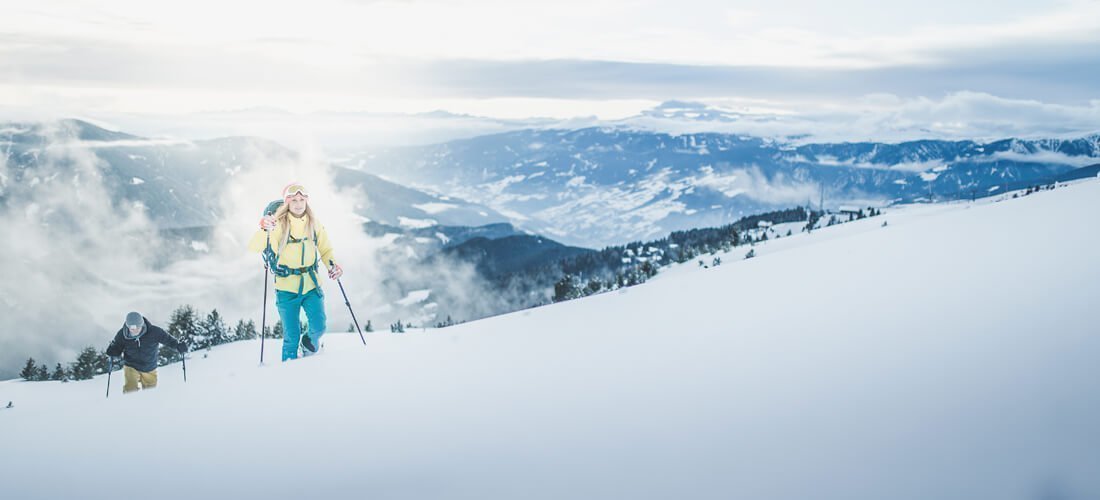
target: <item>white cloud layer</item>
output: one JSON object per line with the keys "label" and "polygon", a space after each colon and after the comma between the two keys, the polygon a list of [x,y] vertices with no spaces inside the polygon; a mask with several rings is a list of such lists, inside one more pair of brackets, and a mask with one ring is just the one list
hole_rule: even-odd
{"label": "white cloud layer", "polygon": [[956,92],[937,99],[924,97],[908,98],[884,94],[866,96],[843,106],[794,102],[768,102],[758,106],[732,103],[724,99],[710,100],[712,111],[722,110],[714,120],[686,120],[654,113],[617,121],[618,125],[674,133],[719,132],[778,138],[798,137],[798,142],[846,142],[867,141],[896,142],[919,139],[972,140],[983,142],[1008,138],[1076,138],[1100,133],[1100,99],[1078,106],[1046,103],[1032,100],[1009,99],[978,92]]}
{"label": "white cloud layer", "polygon": [[[73,114],[95,112],[183,112],[268,107],[298,111],[391,109],[399,102],[402,111],[424,110],[424,101],[477,100],[482,110],[495,106],[497,116],[546,115],[534,99],[593,100],[665,100],[673,98],[740,97],[822,100],[835,103],[877,91],[908,97],[972,91],[1047,102],[1079,103],[1100,97],[1093,86],[1100,35],[1100,1],[1066,0],[1041,3],[1010,0],[991,7],[939,0],[890,2],[889,7],[865,0],[774,2],[747,0],[734,5],[716,0],[678,2],[606,0],[566,0],[551,3],[486,0],[349,1],[320,0],[307,7],[254,0],[199,0],[179,4],[130,0],[94,4],[72,0],[46,0],[6,6],[0,29],[0,106]],[[504,107],[495,99],[526,98]]]}

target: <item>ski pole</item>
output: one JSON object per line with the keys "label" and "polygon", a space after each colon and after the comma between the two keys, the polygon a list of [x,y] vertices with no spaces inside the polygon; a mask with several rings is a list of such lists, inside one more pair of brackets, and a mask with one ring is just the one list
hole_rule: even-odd
{"label": "ski pole", "polygon": [[[348,308],[360,337],[363,345],[366,345],[364,336],[360,328],[349,301],[341,281],[338,277],[337,281],[340,288],[345,301],[345,303]],[[334,262],[330,259],[329,266],[330,264],[330,269],[334,266]]]}
{"label": "ski pole", "polygon": [[264,353],[264,348],[266,328],[266,308],[268,288],[268,281],[267,283],[269,269],[265,261],[264,291],[261,329],[259,334],[261,345],[260,364],[263,365]]}
{"label": "ski pole", "polygon": [[[264,279],[264,289],[261,328],[259,335],[261,346],[260,365],[263,365],[266,324],[266,308],[268,288],[268,278],[269,268],[267,260],[265,258],[264,263],[265,274]],[[267,248],[270,248],[270,230],[267,233]]]}
{"label": "ski pole", "polygon": [[106,398],[109,398],[110,388],[111,375],[113,371],[113,359],[108,355],[108,361],[109,365],[108,372]]}
{"label": "ski pole", "polygon": [[181,356],[182,361],[183,377],[184,382],[186,383],[187,379],[186,360],[186,353],[182,353]]}

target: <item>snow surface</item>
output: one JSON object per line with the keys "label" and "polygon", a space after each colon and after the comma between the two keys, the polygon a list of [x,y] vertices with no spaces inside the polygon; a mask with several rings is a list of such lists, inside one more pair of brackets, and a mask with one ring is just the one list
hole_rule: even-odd
{"label": "snow surface", "polygon": [[399,224],[400,226],[414,229],[419,229],[431,227],[437,225],[437,221],[430,219],[415,219],[402,216],[398,216]]}
{"label": "snow surface", "polygon": [[440,213],[450,210],[459,208],[458,205],[443,203],[425,203],[423,204],[414,204],[413,207],[422,211],[425,213],[434,215]]}
{"label": "snow surface", "polygon": [[[0,489],[6,498],[106,498],[137,491],[152,498],[619,499],[994,499],[1097,498],[1100,494],[1100,339],[1095,304],[1100,294],[1100,264],[1094,216],[1100,208],[1100,182],[1092,180],[1001,202],[919,206],[754,246],[756,259],[725,258],[721,266],[681,265],[638,287],[436,330],[368,334],[365,348],[356,334],[330,333],[321,355],[282,364],[276,361],[278,341],[267,341],[268,364],[257,367],[258,340],[191,354],[186,384],[179,364],[162,367],[159,389],[122,396],[117,372],[105,400],[106,377],[73,383],[8,381],[0,383],[0,424]],[[327,308],[343,307],[330,290]]]}

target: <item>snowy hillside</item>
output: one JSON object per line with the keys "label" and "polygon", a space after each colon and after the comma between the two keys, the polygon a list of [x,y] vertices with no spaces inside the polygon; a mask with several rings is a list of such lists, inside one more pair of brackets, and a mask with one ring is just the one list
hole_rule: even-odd
{"label": "snowy hillside", "polygon": [[0,489],[6,498],[105,498],[137,492],[153,498],[224,498],[777,499],[1071,499],[1100,497],[1100,376],[1100,330],[1095,313],[1100,281],[1095,215],[1100,208],[1100,181],[1091,179],[1016,199],[910,207],[876,217],[756,245],[757,258],[742,260],[743,246],[707,270],[689,262],[637,287],[438,330],[370,334],[365,348],[356,335],[330,333],[321,356],[257,367],[257,342],[239,343],[192,355],[185,384],[179,365],[162,366],[160,389],[122,396],[120,374],[114,374],[112,397],[105,399],[106,377],[82,382],[0,382],[0,426]]}

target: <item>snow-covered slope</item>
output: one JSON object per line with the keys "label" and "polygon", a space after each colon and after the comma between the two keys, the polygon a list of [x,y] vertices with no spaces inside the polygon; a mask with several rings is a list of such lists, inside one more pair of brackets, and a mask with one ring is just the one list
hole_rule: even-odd
{"label": "snow-covered slope", "polygon": [[257,368],[257,342],[242,343],[192,355],[185,385],[179,365],[164,366],[157,390],[122,396],[117,373],[112,398],[104,399],[105,377],[79,383],[0,382],[0,405],[12,400],[15,408],[0,410],[0,486],[6,498],[105,498],[121,493],[163,498],[511,498],[995,499],[1096,498],[1100,493],[1100,331],[1095,313],[1100,277],[1094,216],[1100,208],[1100,181],[1089,181],[1006,201],[918,207],[760,245],[753,260],[730,254],[719,267],[680,266],[646,285],[439,330],[370,335],[365,348],[355,334],[329,334],[322,356]]}

